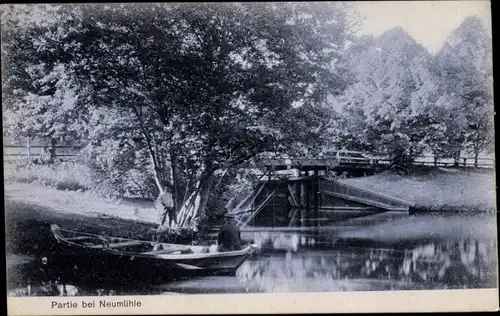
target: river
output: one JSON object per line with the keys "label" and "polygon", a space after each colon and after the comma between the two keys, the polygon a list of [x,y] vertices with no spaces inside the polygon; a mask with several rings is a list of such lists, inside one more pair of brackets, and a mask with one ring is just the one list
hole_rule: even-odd
{"label": "river", "polygon": [[[395,222],[389,225],[387,221],[371,228],[372,234],[361,233],[366,227],[352,230],[355,234],[344,234],[345,229],[335,224],[317,231],[292,230],[278,231],[274,228],[261,228],[257,231],[244,231],[243,238],[259,244],[260,250],[240,267],[235,276],[216,276],[179,279],[155,285],[131,281],[130,284],[117,286],[101,282],[69,280],[52,288],[36,286],[42,281],[31,275],[29,283],[26,270],[32,272],[40,263],[31,261],[22,263],[20,257],[9,265],[8,296],[42,295],[121,295],[226,293],[360,291],[492,288],[497,287],[497,264],[496,231],[493,227],[495,216],[464,215],[456,214],[450,216],[430,215],[413,217],[411,222]],[[419,234],[415,234],[411,227],[419,227]],[[28,283],[34,284],[28,288]]]}

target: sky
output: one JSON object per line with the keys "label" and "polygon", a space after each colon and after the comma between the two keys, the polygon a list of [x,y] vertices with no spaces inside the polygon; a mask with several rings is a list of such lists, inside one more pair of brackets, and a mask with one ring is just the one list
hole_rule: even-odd
{"label": "sky", "polygon": [[359,30],[359,35],[372,35],[377,36],[390,29],[396,26],[402,26],[415,40],[428,49],[430,53],[435,53],[441,48],[447,38],[452,32],[456,28],[460,25],[467,16],[475,15],[483,21],[485,27],[491,32],[491,19],[490,2],[482,0],[443,1],[364,1],[356,2],[355,6],[360,15],[365,18]]}

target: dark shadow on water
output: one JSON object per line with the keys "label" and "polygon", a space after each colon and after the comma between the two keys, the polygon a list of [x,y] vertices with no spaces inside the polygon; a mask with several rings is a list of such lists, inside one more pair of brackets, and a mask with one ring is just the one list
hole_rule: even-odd
{"label": "dark shadow on water", "polygon": [[[34,260],[29,263],[17,265],[10,267],[8,273],[7,289],[13,297],[22,293],[22,296],[27,296],[26,289],[29,285],[32,289],[31,296],[60,296],[64,294],[62,292],[63,286],[69,286],[77,291],[81,295],[121,295],[134,295],[153,294],[161,292],[158,287],[159,285],[174,282],[178,282],[202,276],[213,276],[213,273],[179,273],[166,271],[160,276],[152,274],[151,271],[136,271],[136,273],[126,272],[118,268],[112,270],[104,269],[100,270],[92,268],[86,267],[84,263],[79,267],[66,265],[65,262],[56,261],[49,258],[47,263],[42,263],[42,260]],[[66,293],[67,296],[73,296],[70,294]]]}
{"label": "dark shadow on water", "polygon": [[[464,240],[460,241],[422,243],[404,248],[360,247],[354,243],[328,248],[299,247],[296,251],[276,252],[262,252],[244,263],[238,270],[234,280],[241,288],[251,292],[291,292],[409,290],[493,288],[497,286],[496,279],[496,246],[494,240]],[[37,295],[61,295],[61,286],[65,284],[77,289],[78,295],[109,295],[113,293],[117,295],[152,294],[161,293],[161,284],[178,284],[177,292],[187,292],[183,282],[187,283],[196,276],[168,274],[163,279],[156,279],[143,270],[135,276],[117,271],[89,271],[85,269],[72,269],[63,265],[55,267],[53,262],[46,266],[38,262],[32,262],[9,270],[9,289],[21,288],[33,283],[34,288],[51,283],[60,287],[58,291],[40,290]],[[223,284],[206,284],[214,281],[210,278],[201,278],[191,291],[202,293],[221,286],[223,292]],[[233,287],[229,292],[240,289]],[[176,291],[176,285],[170,291]]]}
{"label": "dark shadow on water", "polygon": [[[47,296],[58,295],[77,296],[161,294],[167,287],[169,292],[186,292],[186,283],[190,286],[189,291],[204,293],[218,288],[221,292],[304,292],[327,291],[420,290],[440,289],[492,288],[497,286],[497,267],[496,240],[487,238],[451,239],[436,239],[431,236],[389,243],[365,239],[341,239],[330,233],[305,231],[293,232],[265,232],[252,233],[251,240],[260,246],[260,250],[240,267],[235,276],[225,279],[226,284],[230,279],[232,285],[226,289],[221,281],[212,277],[195,279],[195,275],[164,274],[161,279],[149,271],[124,272],[118,267],[114,269],[99,269],[99,264],[87,264],[83,262],[76,267],[58,258],[58,248],[48,226],[52,219],[25,217],[23,211],[10,216],[11,226],[7,227],[7,249],[14,253],[32,256],[33,262],[11,265],[8,269],[8,296],[42,295]],[[88,232],[101,233],[102,226],[96,226],[84,220],[69,219],[64,222],[59,219],[61,225]],[[138,231],[147,232],[148,226],[136,226]],[[113,226],[113,219],[107,219],[103,224]],[[42,263],[43,256],[47,258],[47,264]]]}

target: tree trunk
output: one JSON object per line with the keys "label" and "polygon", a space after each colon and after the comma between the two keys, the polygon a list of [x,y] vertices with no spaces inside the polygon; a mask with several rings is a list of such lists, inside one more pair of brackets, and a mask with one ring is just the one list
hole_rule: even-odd
{"label": "tree trunk", "polygon": [[149,155],[154,172],[154,180],[158,190],[158,198],[166,189],[163,183],[163,180],[162,173],[153,155],[154,153],[150,151]]}
{"label": "tree trunk", "polygon": [[56,139],[52,137],[50,140],[50,148],[49,153],[50,155],[49,159],[50,163],[53,163],[56,159]]}
{"label": "tree trunk", "polygon": [[132,103],[132,113],[137,117],[139,124],[141,128],[141,133],[144,138],[145,139],[150,160],[153,167],[154,173],[154,180],[159,192],[158,197],[163,193],[166,189],[164,181],[165,168],[161,162],[161,153],[158,148],[152,136],[144,123],[142,113],[142,108],[138,108]]}
{"label": "tree trunk", "polygon": [[460,162],[461,148],[458,148],[455,152],[453,156],[454,162],[454,166],[457,167],[459,166]]}
{"label": "tree trunk", "polygon": [[174,208],[177,214],[179,202],[178,188],[177,181],[177,178],[178,180],[177,173],[176,156],[173,152],[172,154],[171,152],[170,157],[171,172],[170,174],[172,187],[173,189],[173,196]]}
{"label": "tree trunk", "polygon": [[27,150],[28,160],[31,161],[31,139],[29,136],[27,139]]}
{"label": "tree trunk", "polygon": [[474,167],[477,168],[478,166],[478,160],[479,154],[479,150],[475,150],[474,155]]}
{"label": "tree trunk", "polygon": [[204,174],[198,177],[195,185],[189,189],[188,197],[182,204],[177,213],[177,225],[173,224],[172,228],[185,227],[196,227],[197,222],[204,216],[204,211],[212,188],[213,180],[213,175],[211,174]]}

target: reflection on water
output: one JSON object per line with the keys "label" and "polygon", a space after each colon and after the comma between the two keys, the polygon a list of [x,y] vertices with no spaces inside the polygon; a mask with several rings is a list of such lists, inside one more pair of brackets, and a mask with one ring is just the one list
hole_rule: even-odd
{"label": "reflection on water", "polygon": [[496,287],[495,258],[495,242],[491,241],[464,240],[459,242],[431,243],[407,249],[365,249],[361,248],[344,250],[287,252],[286,254],[263,257],[248,261],[238,270],[237,276],[245,285],[267,292],[326,291],[383,290],[412,289],[438,289]]}
{"label": "reflection on water", "polygon": [[247,240],[251,240],[251,242],[257,245],[259,249],[270,250],[283,250],[298,251],[299,248],[309,247],[316,248],[320,243],[324,245],[328,241],[318,241],[318,236],[317,235],[302,233],[292,233],[261,231],[257,232],[247,233],[243,233],[243,238]]}
{"label": "reflection on water", "polygon": [[[310,232],[304,231],[296,232],[278,232],[271,229],[267,231],[243,232],[243,239],[256,243],[261,249],[238,269],[236,277],[227,277],[223,280],[211,278],[203,278],[190,283],[196,293],[206,293],[204,289],[218,287],[222,291],[230,292],[240,287],[245,291],[252,292],[358,291],[424,289],[490,288],[497,286],[496,265],[496,240],[483,237],[460,240],[460,237],[447,240],[410,240],[403,243],[397,242],[382,243],[365,240],[341,240],[325,231]],[[28,267],[18,273],[14,273],[14,268],[9,268],[9,296],[36,296],[41,295],[60,296],[76,296],[170,294],[177,291],[175,286],[184,282],[170,282],[159,286],[136,280],[130,280],[119,286],[104,281],[96,283],[94,274],[88,273],[91,281],[83,281],[78,276],[79,272],[71,267],[64,270],[64,276],[47,274],[44,267]],[[457,228],[464,224],[457,218],[450,217],[440,221],[452,221]],[[231,284],[232,288],[225,291],[224,284]],[[122,275],[120,279],[127,280],[129,276]],[[425,218],[425,224],[433,221]]]}
{"label": "reflection on water", "polygon": [[63,284],[51,283],[47,283],[36,286],[29,285],[25,287],[12,290],[8,292],[8,296],[79,296],[79,290],[76,286]]}
{"label": "reflection on water", "polygon": [[151,294],[158,295],[163,294],[162,291],[153,288],[149,288],[130,286],[119,288],[116,286],[110,286],[114,288],[95,286],[88,284],[77,284],[79,285],[62,284],[58,282],[43,282],[43,283],[32,285],[27,285],[27,286],[9,290],[7,296],[11,297],[34,296],[104,296],[127,295],[138,295]]}
{"label": "reflection on water", "polygon": [[[322,250],[321,251],[298,247],[297,251],[275,252],[270,253],[262,252],[246,262],[238,269],[236,279],[248,292],[308,292],[331,291],[362,291],[385,290],[436,289],[485,288],[496,286],[496,251],[494,240],[463,240],[455,242],[433,242],[404,248],[345,248]],[[21,288],[9,291],[8,296],[69,296],[84,295],[88,296],[115,295],[164,294],[159,287],[150,286],[140,288],[137,283],[131,286],[101,288],[93,284],[65,285],[49,281],[41,285]]]}

